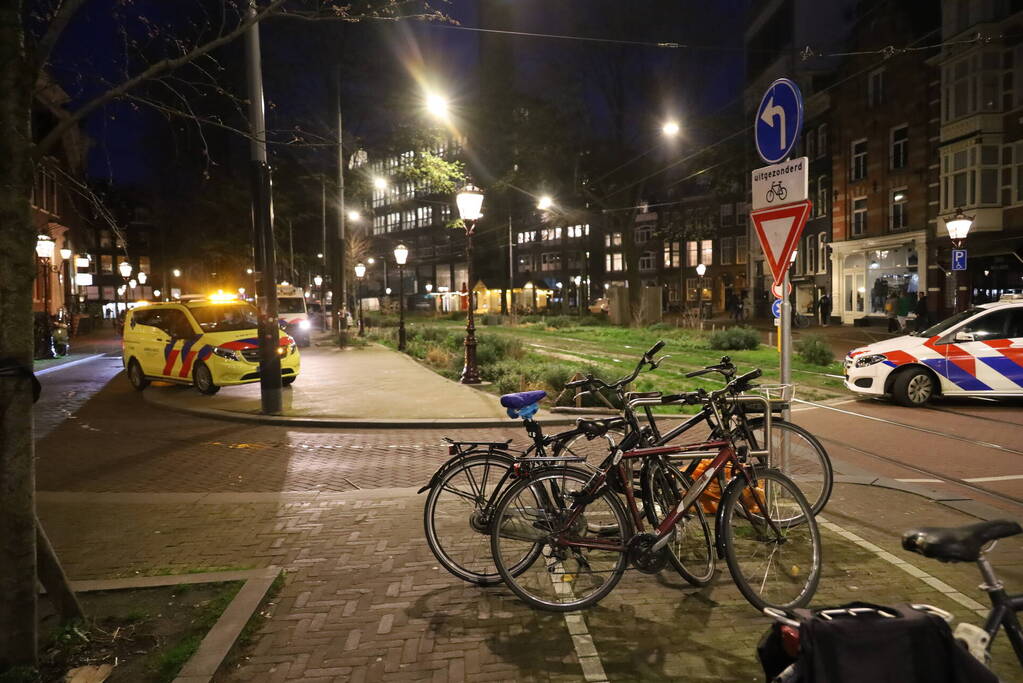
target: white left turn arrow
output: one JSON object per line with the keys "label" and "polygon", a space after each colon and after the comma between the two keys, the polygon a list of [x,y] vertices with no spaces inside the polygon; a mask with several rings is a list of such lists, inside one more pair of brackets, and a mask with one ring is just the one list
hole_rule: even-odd
{"label": "white left turn arrow", "polygon": [[760,117],[762,121],[772,128],[774,127],[774,119],[776,116],[779,120],[780,128],[779,134],[780,142],[780,149],[785,149],[786,145],[785,111],[783,107],[774,105],[772,96]]}

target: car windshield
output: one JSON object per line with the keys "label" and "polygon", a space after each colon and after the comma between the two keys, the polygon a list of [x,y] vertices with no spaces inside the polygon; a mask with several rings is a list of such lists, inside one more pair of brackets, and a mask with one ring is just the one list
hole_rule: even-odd
{"label": "car windshield", "polygon": [[303,298],[299,297],[282,297],[278,299],[278,312],[288,314],[301,313],[305,313],[306,311]]}
{"label": "car windshield", "polygon": [[232,331],[256,330],[258,321],[258,311],[250,304],[237,303],[235,304],[216,304],[191,308],[192,313],[204,333]]}
{"label": "car windshield", "polygon": [[985,309],[977,308],[972,308],[960,312],[920,332],[913,333],[913,336],[923,337],[927,338],[939,335],[950,328],[967,319],[982,312]]}

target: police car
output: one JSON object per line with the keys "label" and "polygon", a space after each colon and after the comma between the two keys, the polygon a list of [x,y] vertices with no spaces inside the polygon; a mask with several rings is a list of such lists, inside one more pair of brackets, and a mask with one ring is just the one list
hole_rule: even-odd
{"label": "police car", "polygon": [[[128,312],[125,322],[122,343],[122,361],[132,386],[141,392],[153,379],[194,385],[203,394],[214,394],[223,386],[249,383],[259,381],[259,353],[257,331],[258,312],[252,305],[229,296],[215,295],[208,298],[191,298],[178,302],[151,304],[137,307]],[[300,358],[294,339],[282,333],[278,350],[281,360],[282,383],[289,386],[297,378],[300,368]]]}
{"label": "police car", "polygon": [[282,283],[277,286],[277,294],[278,316],[284,330],[295,339],[299,347],[308,347],[311,342],[311,323],[308,313],[306,299],[303,289],[286,283]]}
{"label": "police car", "polygon": [[907,406],[921,406],[936,395],[955,396],[1023,397],[1023,294],[1003,295],[999,302],[979,305],[959,313],[925,330],[851,350],[845,360],[845,386],[855,392],[868,395],[890,395],[897,403]]}

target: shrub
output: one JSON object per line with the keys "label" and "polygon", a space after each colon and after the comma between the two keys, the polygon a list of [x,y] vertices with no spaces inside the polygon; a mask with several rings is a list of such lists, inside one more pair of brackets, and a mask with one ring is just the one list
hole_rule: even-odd
{"label": "shrub", "polygon": [[830,348],[822,336],[818,335],[807,335],[798,341],[796,345],[797,351],[801,359],[809,364],[821,366],[827,366],[834,360],[832,352]]}
{"label": "shrub", "polygon": [[605,326],[610,325],[610,320],[608,316],[604,314],[589,314],[580,318],[577,323],[580,326],[588,327]]}
{"label": "shrub", "polygon": [[756,350],[760,344],[760,335],[755,329],[748,327],[733,327],[714,332],[708,337],[709,348],[721,350]]}
{"label": "shrub", "polygon": [[522,358],[524,350],[520,340],[513,338],[488,334],[486,335],[477,335],[477,361],[480,366],[496,363],[505,360]]}
{"label": "shrub", "polygon": [[545,320],[545,324],[549,327],[559,329],[571,327],[578,324],[578,320],[579,319],[564,315],[558,315],[549,317]]}
{"label": "shrub", "polygon": [[426,352],[425,357],[426,362],[433,366],[442,367],[447,367],[451,364],[453,354],[449,351],[438,346],[430,346]]}
{"label": "shrub", "polygon": [[485,314],[480,317],[481,324],[487,326],[498,326],[503,324],[504,320],[503,316],[495,314]]}
{"label": "shrub", "polygon": [[651,331],[659,331],[674,330],[675,328],[674,326],[668,323],[662,321],[648,325],[647,329]]}

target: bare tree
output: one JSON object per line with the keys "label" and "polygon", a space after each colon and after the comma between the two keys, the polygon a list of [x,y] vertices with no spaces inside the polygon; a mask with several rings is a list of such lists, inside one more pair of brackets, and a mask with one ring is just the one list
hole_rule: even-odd
{"label": "bare tree", "polygon": [[[178,19],[168,25],[140,14],[134,3],[113,3],[118,17],[133,24],[123,30],[124,44],[119,78],[92,90],[96,93],[65,113],[48,131],[33,131],[31,114],[36,90],[64,34],[81,19],[86,0],[0,0],[0,144],[0,289],[0,436],[0,597],[0,670],[17,665],[35,666],[36,658],[36,621],[37,535],[32,417],[33,389],[32,289],[35,271],[34,248],[37,235],[32,223],[30,203],[35,165],[53,149],[64,134],[116,101],[131,101],[156,107],[169,114],[202,120],[189,106],[197,88],[223,95],[214,56],[216,51],[242,36],[254,22],[274,17],[346,21],[368,19],[439,18],[424,2],[415,7],[399,0],[342,3],[329,0],[225,0],[221,2],[198,0],[193,8],[175,7]],[[178,100],[173,105],[147,97],[142,88],[159,83]],[[193,78],[185,87],[173,76],[187,66]],[[98,75],[81,66],[80,79],[96,81]],[[257,12],[247,19],[244,11],[251,1]],[[190,9],[196,14],[195,20],[183,18]],[[228,125],[207,119],[209,125]]]}

